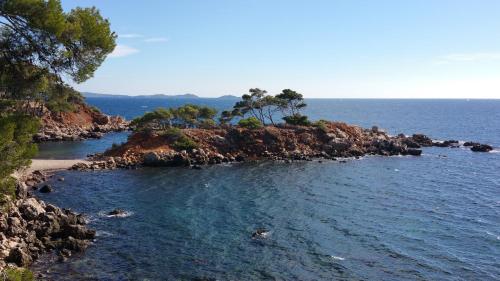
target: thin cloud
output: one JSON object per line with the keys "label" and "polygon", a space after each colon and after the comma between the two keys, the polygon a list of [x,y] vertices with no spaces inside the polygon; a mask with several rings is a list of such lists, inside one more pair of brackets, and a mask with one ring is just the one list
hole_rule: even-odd
{"label": "thin cloud", "polygon": [[139,52],[139,50],[135,48],[129,46],[123,45],[118,44],[115,48],[113,52],[109,55],[109,57],[114,58],[123,57],[127,56],[132,55]]}
{"label": "thin cloud", "polygon": [[441,57],[440,60],[443,61],[453,62],[453,61],[457,62],[476,61],[483,61],[500,60],[500,53],[454,53],[456,54],[451,54]]}
{"label": "thin cloud", "polygon": [[121,34],[117,36],[120,38],[137,38],[144,37],[140,34],[131,33],[129,34]]}
{"label": "thin cloud", "polygon": [[162,37],[150,37],[152,38],[148,38],[143,41],[145,42],[152,43],[163,42],[167,42],[168,40],[168,38]]}

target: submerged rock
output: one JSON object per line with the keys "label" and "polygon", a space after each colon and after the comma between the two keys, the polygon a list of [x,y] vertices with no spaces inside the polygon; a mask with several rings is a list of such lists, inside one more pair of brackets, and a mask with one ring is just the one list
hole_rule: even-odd
{"label": "submerged rock", "polygon": [[53,191],[53,188],[49,185],[43,185],[39,190],[39,192],[44,193],[49,193]]}
{"label": "submerged rock", "polygon": [[252,233],[252,237],[253,239],[260,238],[264,238],[268,235],[269,231],[267,229],[263,228],[259,228],[255,230],[256,231]]}
{"label": "submerged rock", "polygon": [[124,210],[118,208],[113,210],[108,213],[109,216],[123,216],[127,214],[128,213]]}

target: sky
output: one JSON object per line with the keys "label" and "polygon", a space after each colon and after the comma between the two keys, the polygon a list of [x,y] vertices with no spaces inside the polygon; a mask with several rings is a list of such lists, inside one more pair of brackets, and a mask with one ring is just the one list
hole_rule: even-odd
{"label": "sky", "polygon": [[90,80],[74,86],[79,90],[99,93],[136,95],[153,94],[179,94],[190,93],[205,97],[213,97],[230,94],[241,95],[256,87],[275,94],[286,88],[292,88],[310,98],[500,98],[500,0],[416,0],[412,1],[390,0],[213,0],[146,0],[62,0],[64,9],[94,6],[98,8],[103,16],[110,20],[112,29],[118,36],[116,49],[105,61]]}

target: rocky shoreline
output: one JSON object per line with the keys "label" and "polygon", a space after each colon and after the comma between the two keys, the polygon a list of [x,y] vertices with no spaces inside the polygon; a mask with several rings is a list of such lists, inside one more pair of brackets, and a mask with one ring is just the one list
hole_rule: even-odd
{"label": "rocky shoreline", "polygon": [[76,105],[78,109],[73,112],[58,113],[54,113],[46,111],[41,118],[42,125],[39,131],[34,137],[35,142],[60,141],[73,141],[87,139],[97,139],[102,137],[105,133],[112,132],[124,131],[129,129],[129,123],[119,116],[108,116],[92,108],[85,104]]}
{"label": "rocky shoreline", "polygon": [[51,176],[39,171],[34,172],[19,176],[16,193],[17,199],[6,203],[3,210],[0,214],[0,271],[7,267],[28,267],[44,253],[53,252],[57,254],[60,260],[64,260],[76,252],[81,252],[90,245],[95,237],[95,231],[86,227],[87,221],[83,215],[45,203],[34,197],[33,192]]}
{"label": "rocky shoreline", "polygon": [[295,161],[299,160],[326,159],[335,160],[339,158],[359,157],[367,155],[396,156],[394,155],[420,156],[422,152],[422,147],[449,147],[454,148],[462,146],[471,147],[471,151],[486,152],[493,150],[492,146],[471,142],[460,144],[457,140],[436,141],[422,134],[391,136],[375,127],[368,129],[337,122],[328,122],[321,128],[298,126],[269,126],[258,129],[248,129],[237,127],[206,129],[183,129],[182,133],[198,145],[196,149],[181,149],[175,148],[172,138],[161,133],[137,132],[132,135],[127,143],[92,157],[93,163],[80,163],[73,166],[73,170],[96,170],[122,168],[135,168],[141,166],[181,166],[199,168],[204,165],[259,160]]}
{"label": "rocky shoreline", "polygon": [[[169,136],[161,133],[141,132],[134,133],[125,144],[111,149],[102,154],[96,154],[87,161],[75,164],[69,169],[81,170],[129,169],[144,166],[181,166],[199,169],[203,165],[260,160],[295,161],[308,161],[314,159],[331,159],[376,155],[389,156],[398,155],[421,156],[423,147],[470,147],[471,151],[486,152],[493,150],[491,146],[473,142],[461,143],[455,140],[436,141],[422,134],[391,136],[375,127],[368,129],[337,122],[327,122],[323,128],[296,126],[269,126],[258,129],[248,129],[237,127],[206,129],[183,129],[182,133],[198,146],[192,149],[180,149],[174,145],[174,140]],[[85,216],[43,202],[32,195],[34,190],[50,192],[50,186],[42,185],[51,176],[39,171],[33,171],[19,177],[17,187],[17,199],[8,203],[5,210],[0,215],[0,271],[7,266],[27,267],[44,253],[51,252],[56,253],[63,261],[75,252],[83,251],[95,239],[95,231],[87,228]]]}

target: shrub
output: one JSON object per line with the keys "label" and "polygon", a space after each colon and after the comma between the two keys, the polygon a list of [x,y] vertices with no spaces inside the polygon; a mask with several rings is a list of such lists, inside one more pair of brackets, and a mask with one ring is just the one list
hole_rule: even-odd
{"label": "shrub", "polygon": [[199,123],[199,128],[208,129],[212,129],[216,127],[216,124],[214,120],[212,119],[205,119]]}
{"label": "shrub", "polygon": [[5,281],[33,281],[34,279],[33,273],[30,270],[22,268],[6,268],[2,274]]}
{"label": "shrub", "polygon": [[177,150],[190,150],[194,149],[198,147],[198,144],[183,133],[181,129],[175,127],[171,127],[166,130],[162,131],[161,135],[171,142],[171,147]]}
{"label": "shrub", "polygon": [[89,106],[90,110],[93,112],[97,113],[101,113],[101,111],[98,107],[94,106]]}
{"label": "shrub", "polygon": [[15,180],[13,177],[8,176],[7,178],[2,181],[0,181],[0,206],[3,206],[8,201],[7,198],[14,199],[15,199],[16,195],[15,193],[16,189],[16,185]]}
{"label": "shrub", "polygon": [[323,132],[328,132],[327,123],[329,122],[325,120],[320,120],[315,122],[311,125],[315,127],[316,127]]}
{"label": "shrub", "polygon": [[294,114],[296,115],[287,116],[283,117],[283,119],[287,124],[292,125],[310,126],[311,124],[311,122],[309,121],[307,116],[298,114]]}
{"label": "shrub", "polygon": [[253,117],[248,117],[250,118],[242,119],[238,122],[238,125],[244,128],[253,129],[257,129],[262,127],[262,124],[257,118]]}
{"label": "shrub", "polygon": [[29,166],[32,157],[36,155],[37,151],[37,146],[32,143],[33,136],[38,130],[39,120],[28,116],[18,115],[12,115],[4,117],[0,117],[0,201],[5,201],[8,196],[13,199],[15,198],[15,180],[9,176],[17,169],[21,167]]}
{"label": "shrub", "polygon": [[194,141],[188,137],[184,135],[183,135],[175,141],[172,145],[173,148],[177,150],[189,150],[196,149],[198,146],[198,144]]}
{"label": "shrub", "polygon": [[160,132],[159,134],[162,136],[166,137],[167,139],[171,141],[175,141],[182,137],[184,135],[181,130],[181,129],[174,127],[170,127],[172,128],[169,128]]}

